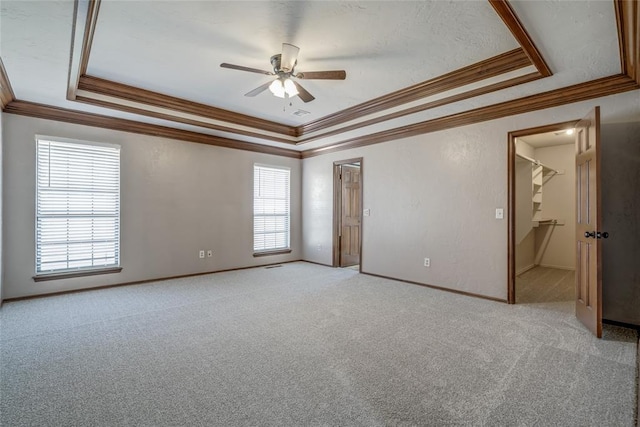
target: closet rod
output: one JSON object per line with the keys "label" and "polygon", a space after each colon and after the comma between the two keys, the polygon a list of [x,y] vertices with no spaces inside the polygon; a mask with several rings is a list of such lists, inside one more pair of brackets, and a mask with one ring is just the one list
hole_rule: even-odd
{"label": "closet rod", "polygon": [[516,157],[517,156],[534,164],[542,167],[554,172],[559,175],[560,171],[559,171],[541,163],[540,161],[518,153],[516,153]]}

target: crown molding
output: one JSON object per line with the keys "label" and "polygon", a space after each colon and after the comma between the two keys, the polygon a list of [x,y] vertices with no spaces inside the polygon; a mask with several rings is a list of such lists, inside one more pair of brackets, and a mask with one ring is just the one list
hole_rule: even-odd
{"label": "crown molding", "polygon": [[9,103],[15,99],[15,96],[1,58],[0,59],[0,109],[4,109]]}
{"label": "crown molding", "polygon": [[[282,135],[295,136],[295,128],[266,120],[225,110],[167,95],[87,75],[82,75],[79,81],[78,90],[89,92],[143,104],[153,107],[172,110],[181,113],[190,114],[201,117],[253,128]],[[235,128],[217,125],[217,129],[235,133]],[[83,97],[83,102],[92,103],[93,98]],[[148,115],[148,110],[140,109],[139,114]],[[283,139],[279,142],[295,143],[295,141]],[[260,133],[254,132],[252,136],[265,137]],[[111,107],[118,105],[114,102]]]}
{"label": "crown molding", "polygon": [[146,116],[178,123],[186,124],[218,131],[227,132],[236,135],[240,135],[257,138],[274,142],[293,144],[292,140],[280,137],[270,136],[256,132],[248,131],[236,128],[230,128],[214,124],[201,120],[197,120],[187,117],[164,113],[164,112],[145,109],[130,105],[125,105],[109,101],[109,100],[86,97],[79,93],[76,97],[76,102],[84,103],[95,106]]}
{"label": "crown molding", "polygon": [[360,122],[323,133],[310,136],[301,140],[298,145],[320,139],[332,136],[354,130],[364,127],[373,125],[430,109],[472,98],[478,96],[540,79],[542,77],[536,70],[536,72],[517,77],[465,92],[433,101],[403,110]]}
{"label": "crown molding", "polygon": [[482,122],[558,106],[639,89],[640,85],[634,80],[623,74],[611,76],[537,94],[487,106],[406,126],[387,130],[365,136],[352,138],[329,146],[303,151],[302,158],[307,158],[320,155],[409,137],[418,135]]}
{"label": "crown molding", "polygon": [[640,84],[640,6],[637,0],[614,0],[619,42],[621,65],[621,72]]}
{"label": "crown molding", "polygon": [[531,62],[536,68],[542,77],[550,77],[552,73],[538,49],[522,24],[508,1],[504,0],[488,0],[491,5],[523,49]]}
{"label": "crown molding", "polygon": [[305,124],[298,127],[298,133],[303,135],[345,123],[352,120],[376,113],[449,90],[454,89],[473,83],[532,65],[522,47],[513,50],[476,63],[453,71],[437,77],[379,97]]}
{"label": "crown molding", "polygon": [[[70,52],[69,65],[70,63],[67,86],[67,99],[72,101],[76,99],[76,93],[81,76],[87,72],[89,58],[97,21],[100,4],[100,0],[76,0],[74,3],[74,19],[72,25],[72,43]],[[82,16],[86,17],[83,19],[78,19]]]}
{"label": "crown molding", "polygon": [[253,143],[164,126],[102,115],[23,101],[12,101],[4,108],[4,112],[14,114],[32,117],[103,128],[126,132],[142,134],[221,147],[300,159],[301,155],[299,151]]}
{"label": "crown molding", "polygon": [[619,74],[574,85],[446,116],[359,137],[347,139],[331,145],[301,152],[289,149],[269,146],[163,126],[39,104],[23,101],[10,101],[3,111],[8,113],[123,131],[236,149],[295,158],[307,158],[339,151],[371,145],[437,131],[463,126],[515,115],[639,89],[640,85],[626,74]]}

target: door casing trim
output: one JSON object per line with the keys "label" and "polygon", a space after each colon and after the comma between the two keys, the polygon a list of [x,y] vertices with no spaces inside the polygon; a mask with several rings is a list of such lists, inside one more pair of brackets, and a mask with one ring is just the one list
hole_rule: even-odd
{"label": "door casing trim", "polygon": [[516,300],[515,280],[516,276],[515,261],[515,249],[516,245],[515,240],[515,206],[516,202],[515,191],[515,161],[516,153],[515,142],[516,138],[543,133],[560,131],[575,127],[579,120],[568,121],[509,132],[507,138],[507,195],[508,199],[507,208],[508,229],[507,254],[507,302],[510,304],[515,304]]}
{"label": "door casing trim", "polygon": [[[333,212],[332,265],[334,267],[339,267],[340,263],[340,220],[342,212],[340,173],[341,166],[348,164],[359,163],[360,167],[360,179],[361,177],[359,196],[361,210],[363,206],[363,188],[364,176],[363,157],[342,160],[333,162]],[[363,236],[363,222],[361,222],[360,233],[360,255],[359,272],[362,273],[362,268],[363,254],[362,250]]]}

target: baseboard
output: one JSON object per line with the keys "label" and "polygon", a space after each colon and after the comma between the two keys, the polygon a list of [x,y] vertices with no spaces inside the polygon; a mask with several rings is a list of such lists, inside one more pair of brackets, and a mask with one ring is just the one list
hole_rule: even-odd
{"label": "baseboard", "polygon": [[300,261],[309,263],[322,266],[329,267],[333,268],[334,266],[332,265],[318,262],[306,260],[302,259],[304,260],[300,260]]}
{"label": "baseboard", "polygon": [[606,319],[602,318],[603,323],[612,325],[616,326],[620,326],[625,328],[637,330],[640,335],[640,324],[635,324],[617,321]]}
{"label": "baseboard", "polygon": [[204,275],[257,268],[261,268],[296,262],[300,262],[304,260],[294,260],[290,261],[287,261],[250,266],[226,269],[197,273],[149,279],[107,285],[94,287],[61,291],[18,297],[4,299],[4,302],[11,302],[61,295],[98,290],[102,290],[117,287],[143,284],[162,281],[200,276]]}
{"label": "baseboard", "polygon": [[516,272],[516,276],[518,276],[536,267],[535,263],[530,265],[525,267],[517,271]]}
{"label": "baseboard", "polygon": [[561,266],[545,264],[538,264],[538,266],[548,268],[559,269],[563,270],[574,271],[576,267]]}
{"label": "baseboard", "polygon": [[457,294],[467,296],[504,303],[508,303],[506,299],[497,298],[469,292],[457,290],[453,289],[429,284],[406,280],[362,271],[359,273],[372,276],[396,281],[411,284],[430,288]]}

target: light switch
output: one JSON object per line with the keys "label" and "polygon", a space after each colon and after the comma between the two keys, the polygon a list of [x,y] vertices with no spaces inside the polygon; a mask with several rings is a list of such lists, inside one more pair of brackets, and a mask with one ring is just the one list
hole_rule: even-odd
{"label": "light switch", "polygon": [[503,208],[496,208],[495,214],[495,218],[498,219],[503,219],[504,217],[504,212]]}
{"label": "light switch", "polygon": [[366,217],[370,216],[370,209],[364,209],[363,212],[363,216],[368,216]]}

